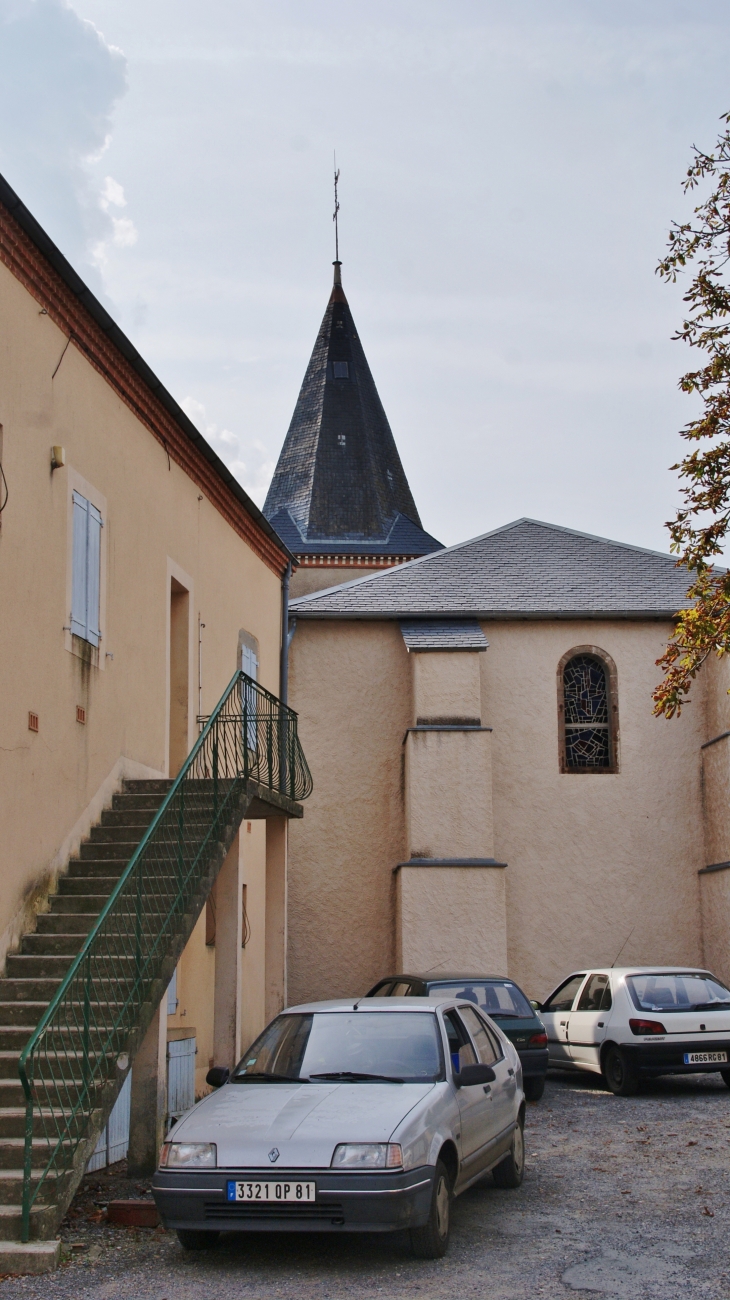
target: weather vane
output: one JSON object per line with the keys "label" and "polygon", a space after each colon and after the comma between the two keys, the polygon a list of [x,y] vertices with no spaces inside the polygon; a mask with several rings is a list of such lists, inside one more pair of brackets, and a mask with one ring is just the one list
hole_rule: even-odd
{"label": "weather vane", "polygon": [[336,152],[334,155],[334,193],[335,201],[333,219],[335,226],[336,250],[336,261],[339,262],[338,220],[338,215],[340,206],[338,198],[338,184],[340,172],[336,164]]}

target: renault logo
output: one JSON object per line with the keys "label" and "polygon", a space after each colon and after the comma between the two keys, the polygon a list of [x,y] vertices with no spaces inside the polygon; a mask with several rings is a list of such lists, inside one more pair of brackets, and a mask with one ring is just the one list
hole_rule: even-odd
{"label": "renault logo", "polygon": [[281,1152],[275,1147],[269,1151],[268,1156],[269,1160],[273,1163],[277,1161]]}

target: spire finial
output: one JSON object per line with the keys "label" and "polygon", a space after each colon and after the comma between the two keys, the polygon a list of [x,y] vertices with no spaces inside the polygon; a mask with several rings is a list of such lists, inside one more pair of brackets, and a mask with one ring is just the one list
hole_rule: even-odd
{"label": "spire finial", "polygon": [[334,279],[334,284],[341,284],[341,280],[339,252],[338,221],[338,215],[340,207],[338,196],[338,184],[340,173],[336,163],[336,151],[334,157],[334,207],[333,220],[335,227],[336,259],[334,263],[335,270]]}

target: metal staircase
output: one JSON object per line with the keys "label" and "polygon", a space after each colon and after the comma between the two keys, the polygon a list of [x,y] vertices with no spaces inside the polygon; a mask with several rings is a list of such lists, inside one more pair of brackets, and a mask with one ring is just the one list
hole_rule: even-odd
{"label": "metal staircase", "polygon": [[300,816],[299,804],[312,790],[311,778],[298,740],[296,715],[243,673],[237,673],[205,725],[179,775],[172,781],[127,781],[61,881],[47,913],[39,914],[37,931],[23,938],[20,952],[7,958],[6,978],[0,979],[0,1240],[42,1240],[54,1235],[77,1186],[243,817],[275,814]]}

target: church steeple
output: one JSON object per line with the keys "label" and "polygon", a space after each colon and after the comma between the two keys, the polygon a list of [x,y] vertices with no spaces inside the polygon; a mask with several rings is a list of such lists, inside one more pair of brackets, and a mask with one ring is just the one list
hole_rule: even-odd
{"label": "church steeple", "polygon": [[334,284],[263,511],[301,563],[326,563],[373,567],[397,562],[440,549],[442,545],[423,530],[383,406],[374,383],[342,285],[340,259],[334,262]]}

